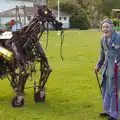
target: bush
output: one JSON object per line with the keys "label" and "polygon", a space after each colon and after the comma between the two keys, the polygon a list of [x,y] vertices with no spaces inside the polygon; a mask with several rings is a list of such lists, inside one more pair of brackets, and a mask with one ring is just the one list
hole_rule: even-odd
{"label": "bush", "polygon": [[82,30],[88,30],[86,29],[90,28],[90,23],[88,19],[88,16],[86,12],[83,8],[79,8],[79,9],[73,11],[73,13],[71,17],[70,18],[70,27],[73,28],[78,28]]}
{"label": "bush", "polygon": [[7,30],[11,30],[11,21],[10,21],[6,23],[5,26]]}
{"label": "bush", "polygon": [[87,12],[86,13],[85,9],[81,8],[81,6],[77,4],[74,4],[69,2],[67,3],[61,3],[60,5],[61,11],[67,12],[71,15],[70,20],[70,27],[73,28],[78,28],[82,30],[85,30],[89,28],[90,26],[89,18]]}
{"label": "bush", "polygon": [[[79,9],[81,6],[77,4],[75,4],[71,2],[68,2],[64,3],[60,3],[60,10],[66,12],[70,13],[71,15],[72,13],[75,9]],[[57,7],[56,8],[57,10]]]}
{"label": "bush", "polygon": [[119,27],[119,20],[118,22],[117,18],[113,18],[112,20],[115,27]]}

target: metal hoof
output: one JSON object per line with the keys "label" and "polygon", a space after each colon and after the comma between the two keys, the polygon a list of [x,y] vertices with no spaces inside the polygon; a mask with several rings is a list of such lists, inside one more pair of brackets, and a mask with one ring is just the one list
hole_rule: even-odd
{"label": "metal hoof", "polygon": [[11,104],[14,108],[17,107],[23,107],[24,105],[24,100],[23,96],[17,96],[13,97],[13,99],[11,100]]}
{"label": "metal hoof", "polygon": [[34,93],[34,100],[36,103],[40,102],[44,102],[45,100],[45,90],[40,90],[42,91],[38,91]]}

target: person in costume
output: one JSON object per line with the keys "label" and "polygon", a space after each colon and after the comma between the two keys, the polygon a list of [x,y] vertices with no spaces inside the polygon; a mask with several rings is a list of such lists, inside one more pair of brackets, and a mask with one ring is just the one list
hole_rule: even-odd
{"label": "person in costume", "polygon": [[[102,92],[102,96],[104,109],[104,113],[100,113],[100,116],[103,117],[107,117],[108,120],[118,120],[119,116],[120,106],[119,102],[120,103],[119,97],[118,95],[120,87],[120,33],[118,33],[115,31],[113,23],[111,19],[104,19],[101,24],[103,33],[103,35],[101,38],[101,48],[100,57],[98,62],[95,68],[95,72],[97,73],[100,69],[102,81],[101,84]],[[116,63],[116,67],[115,65]]]}

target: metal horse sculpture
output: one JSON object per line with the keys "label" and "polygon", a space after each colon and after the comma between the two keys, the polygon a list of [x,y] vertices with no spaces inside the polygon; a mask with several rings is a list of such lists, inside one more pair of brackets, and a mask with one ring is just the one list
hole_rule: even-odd
{"label": "metal horse sculpture", "polygon": [[0,77],[7,77],[10,82],[12,87],[15,92],[16,90],[16,95],[11,101],[12,106],[15,107],[20,107],[24,106],[24,91],[26,82],[29,77],[31,77],[36,74],[36,73],[38,69],[41,74],[40,75],[39,82],[38,86],[34,80],[34,101],[37,102],[43,102],[45,99],[45,85],[52,70],[51,69],[48,63],[48,61],[39,41],[43,33],[46,29],[46,27],[48,23],[53,26],[56,30],[62,30],[62,23],[57,21],[50,10],[45,6],[38,6],[38,11],[34,16],[34,17],[30,23],[26,26],[18,31],[12,33],[12,35],[11,39],[6,40],[6,42],[0,43]]}

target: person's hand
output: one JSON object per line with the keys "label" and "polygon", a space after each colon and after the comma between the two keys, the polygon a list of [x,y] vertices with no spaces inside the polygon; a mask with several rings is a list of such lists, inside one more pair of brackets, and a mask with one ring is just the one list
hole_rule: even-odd
{"label": "person's hand", "polygon": [[120,72],[120,65],[118,65],[118,72]]}
{"label": "person's hand", "polygon": [[96,66],[94,70],[96,72],[94,73],[98,73],[100,69],[100,68]]}

